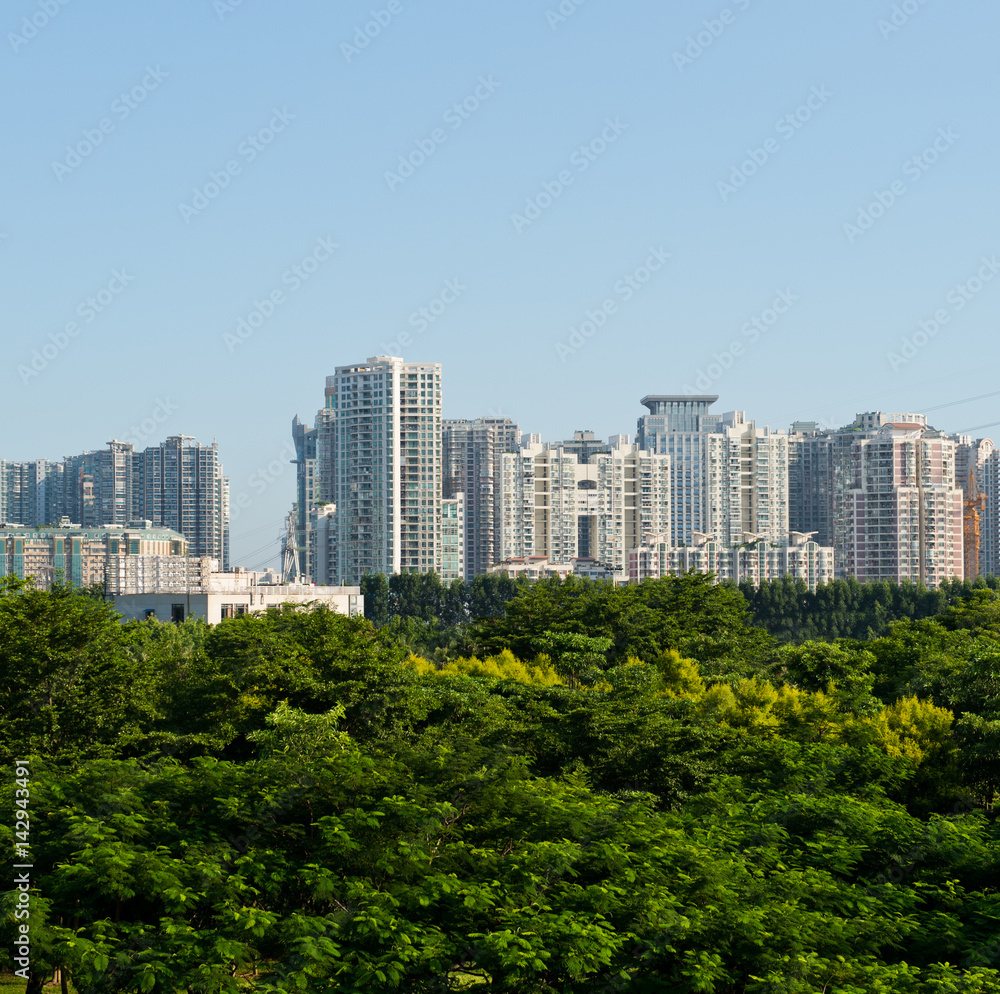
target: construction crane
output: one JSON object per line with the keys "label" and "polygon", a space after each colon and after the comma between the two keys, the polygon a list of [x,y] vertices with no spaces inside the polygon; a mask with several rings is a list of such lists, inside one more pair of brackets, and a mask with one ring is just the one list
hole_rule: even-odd
{"label": "construction crane", "polygon": [[963,532],[965,579],[974,580],[979,576],[980,516],[985,507],[988,495],[979,493],[974,471],[970,469],[963,507]]}

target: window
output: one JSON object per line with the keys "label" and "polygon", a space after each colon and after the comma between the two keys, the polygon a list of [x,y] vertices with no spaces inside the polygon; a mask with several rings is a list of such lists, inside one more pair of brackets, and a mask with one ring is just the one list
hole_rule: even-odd
{"label": "window", "polygon": [[171,604],[171,622],[176,623],[180,623],[184,621],[185,615],[185,609],[183,604]]}

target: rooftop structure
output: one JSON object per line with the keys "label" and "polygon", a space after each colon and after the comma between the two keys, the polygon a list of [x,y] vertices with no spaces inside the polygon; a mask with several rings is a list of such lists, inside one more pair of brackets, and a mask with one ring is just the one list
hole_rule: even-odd
{"label": "rooftop structure", "polygon": [[114,563],[110,572],[114,579],[108,594],[112,596],[116,607],[127,619],[141,620],[153,618],[180,623],[189,617],[199,617],[211,624],[242,615],[265,612],[269,608],[289,604],[304,607],[322,605],[333,611],[353,617],[364,613],[364,600],[358,587],[327,586],[281,583],[279,575],[271,571],[248,571],[218,572],[218,562],[205,557],[172,560],[168,557],[153,562],[148,558],[130,571],[127,564]]}

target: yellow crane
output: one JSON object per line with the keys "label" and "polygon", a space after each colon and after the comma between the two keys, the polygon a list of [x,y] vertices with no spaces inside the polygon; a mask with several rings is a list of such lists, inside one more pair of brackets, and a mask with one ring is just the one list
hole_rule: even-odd
{"label": "yellow crane", "polygon": [[988,495],[979,492],[976,482],[974,470],[970,469],[963,507],[963,532],[965,579],[975,580],[979,575],[980,521],[980,516],[985,507]]}

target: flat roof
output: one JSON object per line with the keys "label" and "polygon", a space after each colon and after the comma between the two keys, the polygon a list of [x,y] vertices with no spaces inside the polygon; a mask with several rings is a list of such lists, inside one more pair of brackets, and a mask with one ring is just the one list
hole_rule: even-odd
{"label": "flat roof", "polygon": [[641,399],[640,403],[654,413],[654,406],[665,404],[694,403],[709,406],[719,400],[718,395],[647,395]]}

